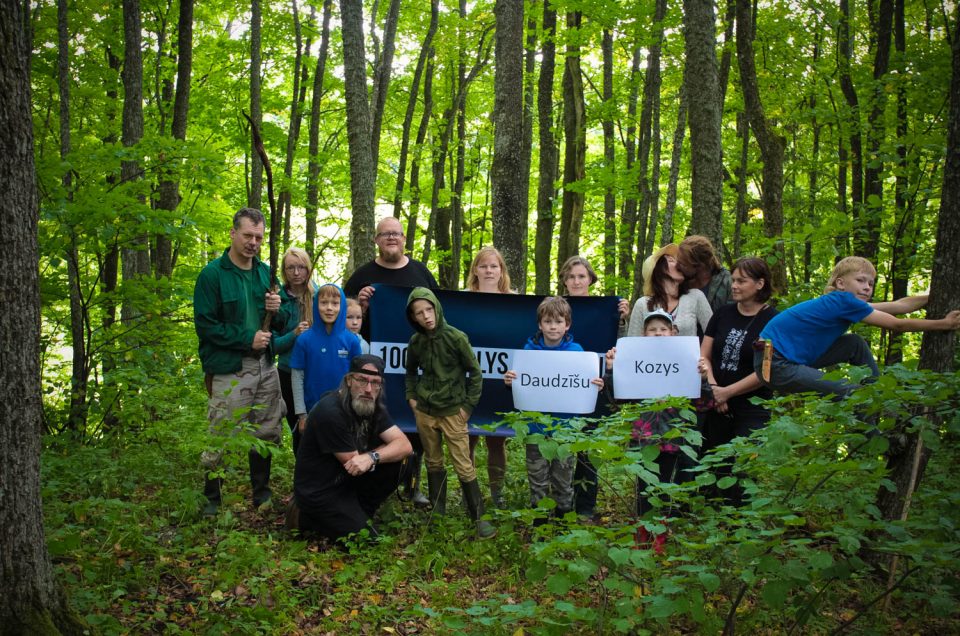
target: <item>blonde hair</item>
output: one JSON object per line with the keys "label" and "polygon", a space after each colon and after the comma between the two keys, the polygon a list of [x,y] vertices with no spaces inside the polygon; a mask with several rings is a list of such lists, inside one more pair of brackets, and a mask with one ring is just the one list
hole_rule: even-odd
{"label": "blonde hair", "polygon": [[495,248],[490,246],[480,247],[472,262],[469,270],[468,283],[468,289],[471,291],[479,291],[479,279],[477,271],[478,266],[482,258],[492,255],[496,258],[501,269],[501,276],[497,286],[500,293],[511,293],[510,278],[506,265],[501,253]]}
{"label": "blonde hair", "polygon": [[[305,321],[311,325],[313,321],[313,316],[310,308],[312,297],[317,288],[316,284],[312,281],[313,267],[311,259],[306,251],[298,247],[290,247],[284,253],[281,259],[281,275],[288,294],[297,301],[301,323]],[[305,289],[298,294],[292,293],[286,275],[286,259],[291,257],[302,265],[306,267],[307,275]]]}
{"label": "blonde hair", "polygon": [[869,274],[875,278],[877,274],[875,267],[868,259],[856,256],[851,256],[842,259],[835,265],[823,293],[829,293],[836,290],[836,281],[840,278],[844,278],[853,274],[861,273],[865,273]]}
{"label": "blonde hair", "polygon": [[357,299],[352,297],[347,297],[346,301],[348,309],[352,307],[362,308],[362,307]]}
{"label": "blonde hair", "polygon": [[339,300],[341,296],[340,290],[334,284],[326,284],[321,286],[317,292],[317,298],[322,299],[335,298]]}
{"label": "blonde hair", "polygon": [[559,277],[560,281],[561,291],[567,292],[565,281],[571,269],[577,265],[582,265],[587,271],[590,281],[590,285],[596,283],[598,279],[597,275],[588,260],[579,255],[575,255],[568,258],[564,263],[560,270]]}

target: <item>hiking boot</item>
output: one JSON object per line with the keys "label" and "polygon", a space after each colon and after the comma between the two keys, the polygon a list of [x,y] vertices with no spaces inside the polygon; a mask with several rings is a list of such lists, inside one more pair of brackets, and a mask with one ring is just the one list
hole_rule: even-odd
{"label": "hiking boot", "polygon": [[211,478],[207,477],[205,481],[204,488],[204,495],[207,501],[202,510],[203,517],[213,517],[217,516],[221,502],[221,492],[222,478]]}

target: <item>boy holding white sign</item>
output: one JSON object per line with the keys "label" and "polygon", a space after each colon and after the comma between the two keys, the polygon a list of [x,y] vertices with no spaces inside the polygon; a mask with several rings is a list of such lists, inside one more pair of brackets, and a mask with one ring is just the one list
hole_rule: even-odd
{"label": "boy holding white sign", "polygon": [[[655,459],[658,469],[660,483],[680,484],[691,479],[689,471],[693,466],[693,460],[675,444],[662,438],[679,423],[680,414],[674,407],[661,410],[641,413],[632,426],[632,446],[648,446],[659,443],[659,453]],[[677,336],[678,331],[671,314],[661,309],[655,309],[643,318],[643,336],[656,337]],[[636,486],[636,512],[640,518],[655,508],[646,492],[647,484],[638,476]],[[667,533],[658,533],[652,540],[653,549],[658,554],[663,554]],[[616,347],[606,353],[606,366],[608,375],[612,381]],[[645,526],[641,525],[636,529],[639,543],[646,545],[650,543],[650,536]],[[664,507],[665,518],[673,517],[677,511],[676,505],[669,504]],[[707,367],[705,358],[699,358],[698,370],[702,378],[706,377]],[[699,398],[693,402],[698,411],[707,407],[706,400]],[[682,437],[677,439],[678,443],[683,443]]]}
{"label": "boy holding white sign", "polygon": [[[538,443],[526,443],[526,465],[531,495],[531,506],[535,508],[541,499],[549,496],[557,503],[556,516],[561,517],[573,509],[573,478],[576,456],[570,453],[548,460],[542,454]],[[572,311],[568,302],[563,297],[547,297],[539,305],[537,311],[538,332],[527,340],[524,350],[582,352],[583,348],[573,340],[568,332],[572,322]],[[556,420],[553,426],[536,423],[528,425],[529,434],[550,437],[554,428],[564,420]],[[503,375],[506,386],[511,387],[518,376],[516,371],[511,369]],[[591,383],[601,390],[603,386],[603,378],[592,378]]]}

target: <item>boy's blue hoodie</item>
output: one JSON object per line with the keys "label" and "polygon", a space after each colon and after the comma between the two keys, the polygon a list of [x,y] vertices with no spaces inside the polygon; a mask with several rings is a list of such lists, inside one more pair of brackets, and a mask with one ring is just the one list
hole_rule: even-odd
{"label": "boy's blue hoodie", "polygon": [[327,284],[320,287],[334,287],[340,294],[340,310],[329,334],[319,312],[318,304],[319,288],[313,299],[313,323],[310,329],[301,334],[296,340],[289,362],[291,369],[301,369],[304,373],[304,401],[308,412],[319,400],[323,393],[336,389],[347,372],[352,358],[361,353],[358,337],[346,328],[346,298],[341,288],[332,284]]}
{"label": "boy's blue hoodie", "polygon": [[[555,346],[550,346],[545,344],[542,332],[538,330],[536,334],[528,338],[524,346],[524,350],[563,351],[568,351],[579,352],[584,351],[581,345],[573,341],[572,335],[569,332],[565,334],[559,343]],[[548,437],[552,435],[552,430],[545,423],[528,423],[528,432],[531,434],[542,434]],[[553,427],[563,424],[567,418],[562,417],[562,414],[555,414],[561,417],[555,417]]]}

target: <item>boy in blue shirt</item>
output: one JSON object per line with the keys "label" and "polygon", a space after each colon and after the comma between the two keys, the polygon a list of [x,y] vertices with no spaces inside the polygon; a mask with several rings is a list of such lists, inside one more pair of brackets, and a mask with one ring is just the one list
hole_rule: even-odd
{"label": "boy in blue shirt", "polygon": [[304,433],[308,413],[325,392],[337,389],[343,377],[349,370],[350,360],[361,353],[358,337],[346,328],[346,301],[344,293],[337,285],[327,283],[318,289],[313,300],[313,325],[298,337],[290,357],[291,376],[295,408],[298,419],[297,435]]}
{"label": "boy in blue shirt", "polygon": [[844,397],[858,386],[848,381],[823,379],[823,369],[843,362],[869,368],[873,376],[879,375],[879,368],[866,342],[859,335],[845,333],[851,325],[859,322],[899,332],[918,331],[950,331],[960,328],[960,310],[953,310],[940,320],[902,319],[893,315],[916,311],[927,304],[927,295],[907,297],[896,301],[871,303],[876,277],[876,268],[866,259],[854,256],[843,259],[835,266],[823,296],[794,305],[771,319],[761,332],[754,358],[754,368],[763,383],[773,389],[788,393],[810,391]]}
{"label": "boy in blue shirt", "polygon": [[[544,459],[537,442],[526,443],[526,465],[531,495],[531,507],[536,507],[541,499],[549,496],[557,503],[556,514],[561,517],[573,509],[573,476],[577,457],[572,454],[551,460]],[[568,332],[572,322],[572,311],[568,302],[563,297],[546,297],[537,308],[538,332],[528,339],[524,346],[524,350],[565,351],[583,352],[583,348],[573,340]],[[542,424],[529,424],[529,434],[551,437],[553,428],[565,420],[557,420],[553,427],[548,427]],[[513,370],[508,370],[504,375],[505,385],[511,387],[518,374]],[[603,379],[597,377],[591,381],[599,390],[603,388]]]}

